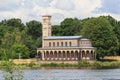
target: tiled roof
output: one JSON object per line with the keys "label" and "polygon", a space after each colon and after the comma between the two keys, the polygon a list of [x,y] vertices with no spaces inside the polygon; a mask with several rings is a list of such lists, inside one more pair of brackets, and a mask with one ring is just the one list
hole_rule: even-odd
{"label": "tiled roof", "polygon": [[95,47],[47,47],[43,48],[37,48],[38,51],[39,49],[42,50],[47,49],[45,50],[54,49],[95,49]]}
{"label": "tiled roof", "polygon": [[82,37],[83,36],[48,36],[48,37],[44,39],[78,39]]}
{"label": "tiled roof", "polygon": [[80,39],[83,40],[90,40],[86,38],[82,38],[84,39]]}

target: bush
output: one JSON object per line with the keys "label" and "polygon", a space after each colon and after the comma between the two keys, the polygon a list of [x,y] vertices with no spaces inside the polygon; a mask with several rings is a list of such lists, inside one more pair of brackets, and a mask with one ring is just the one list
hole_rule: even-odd
{"label": "bush", "polygon": [[97,61],[96,60],[93,64],[93,68],[97,68],[98,69],[102,68],[102,63]]}
{"label": "bush", "polygon": [[50,63],[50,67],[57,67],[58,66],[57,63]]}
{"label": "bush", "polygon": [[40,65],[42,66],[40,67],[58,67],[58,64],[56,63],[45,63]]}
{"label": "bush", "polygon": [[27,65],[30,67],[34,67],[34,65],[37,65],[33,62],[31,62]]}
{"label": "bush", "polygon": [[84,68],[82,67],[86,68],[84,67],[90,67],[92,65],[90,63],[85,60],[78,62],[78,67],[80,68]]}

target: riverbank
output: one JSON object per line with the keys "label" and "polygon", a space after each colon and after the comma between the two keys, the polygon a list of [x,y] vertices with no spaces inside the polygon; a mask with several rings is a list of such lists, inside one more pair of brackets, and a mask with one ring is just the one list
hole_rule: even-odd
{"label": "riverbank", "polygon": [[116,61],[110,62],[104,61],[106,62],[97,61],[90,63],[92,62],[85,61],[81,61],[76,64],[71,64],[59,63],[61,64],[53,63],[45,64],[41,64],[41,67],[45,67],[45,68],[49,67],[53,68],[51,67],[58,68],[56,67],[61,68],[73,68],[86,69],[107,69],[120,68],[120,62]]}
{"label": "riverbank", "polygon": [[[118,55],[117,58],[113,56],[111,57],[113,58],[109,57],[105,57],[103,60],[99,61],[85,61],[87,60],[79,61],[43,61],[33,58],[35,59],[17,59],[11,60],[14,64],[16,66],[20,67],[22,69],[30,69],[45,68],[51,68],[55,69],[56,68],[61,69],[65,68],[66,69],[84,69],[82,68],[87,69],[107,69],[120,68],[120,60],[117,60],[120,58]],[[5,66],[1,63],[3,62],[0,62],[0,69],[3,67]]]}
{"label": "riverbank", "polygon": [[[106,61],[102,62],[102,61],[89,62],[84,60],[83,61],[79,61],[79,62],[74,64],[64,63],[43,63],[41,64],[32,62],[27,64],[22,63],[24,64],[14,64],[14,66],[17,66],[21,69],[37,69],[42,68],[51,69],[49,68],[54,69],[111,69],[120,68],[120,62],[116,61],[110,61],[112,62]],[[0,68],[4,67],[4,66],[1,62],[0,64]]]}

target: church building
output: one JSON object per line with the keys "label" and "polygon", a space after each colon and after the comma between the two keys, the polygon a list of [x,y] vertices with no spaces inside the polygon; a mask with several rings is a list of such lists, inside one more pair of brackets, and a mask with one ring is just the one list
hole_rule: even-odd
{"label": "church building", "polygon": [[96,58],[96,49],[97,48],[93,47],[92,46],[91,40],[86,38],[82,36],[52,36],[51,29],[52,29],[51,26],[51,16],[47,15],[43,15],[45,16],[42,16],[43,21],[42,22],[42,48],[37,48],[37,53],[42,61],[72,61],[85,60],[83,59],[88,60],[95,60]]}

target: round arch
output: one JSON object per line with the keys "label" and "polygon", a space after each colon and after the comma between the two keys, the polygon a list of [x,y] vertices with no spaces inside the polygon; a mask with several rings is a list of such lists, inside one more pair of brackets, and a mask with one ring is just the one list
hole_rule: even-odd
{"label": "round arch", "polygon": [[70,58],[70,53],[71,52],[67,51],[67,58]]}
{"label": "round arch", "polygon": [[80,52],[76,51],[75,52],[75,58],[79,59],[78,58],[78,53]]}
{"label": "round arch", "polygon": [[81,51],[82,57],[80,58],[85,59],[86,57],[86,55],[84,50]]}
{"label": "round arch", "polygon": [[57,58],[57,51],[54,51],[54,57]]}
{"label": "round arch", "polygon": [[63,58],[66,58],[65,51],[61,52],[63,53]]}
{"label": "round arch", "polygon": [[50,51],[50,58],[53,58],[53,51]]}

